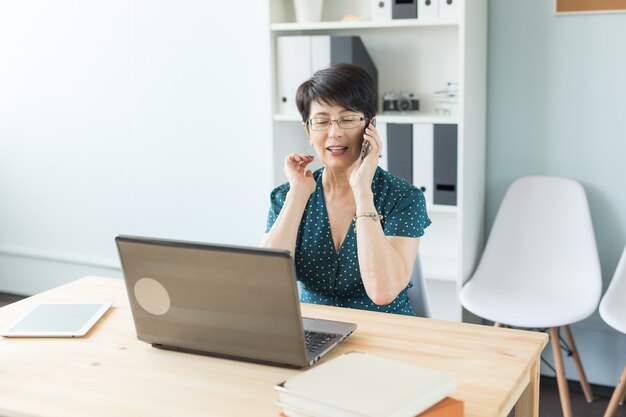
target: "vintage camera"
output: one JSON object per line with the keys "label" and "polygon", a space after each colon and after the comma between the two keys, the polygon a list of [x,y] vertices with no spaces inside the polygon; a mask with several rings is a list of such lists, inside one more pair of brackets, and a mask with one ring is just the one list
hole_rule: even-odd
{"label": "vintage camera", "polygon": [[419,110],[419,101],[413,93],[394,91],[384,93],[383,98],[383,111],[415,111]]}

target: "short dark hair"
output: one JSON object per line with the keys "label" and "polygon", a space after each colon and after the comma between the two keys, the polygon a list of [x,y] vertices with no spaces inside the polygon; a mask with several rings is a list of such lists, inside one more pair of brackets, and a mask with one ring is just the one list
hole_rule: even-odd
{"label": "short dark hair", "polygon": [[377,87],[372,77],[363,68],[350,64],[336,64],[324,69],[317,71],[313,76],[298,87],[296,94],[296,102],[298,110],[302,117],[303,122],[307,121],[310,113],[311,103],[315,101],[322,103],[339,105],[349,110],[361,112],[370,120],[376,115],[377,95]]}

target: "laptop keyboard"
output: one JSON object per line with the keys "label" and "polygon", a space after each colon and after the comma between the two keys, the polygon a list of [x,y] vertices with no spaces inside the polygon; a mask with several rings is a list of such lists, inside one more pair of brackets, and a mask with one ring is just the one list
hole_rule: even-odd
{"label": "laptop keyboard", "polygon": [[336,334],[324,333],[309,331],[305,331],[305,338],[307,349],[310,352],[314,353],[323,351],[328,344],[333,343],[337,336]]}

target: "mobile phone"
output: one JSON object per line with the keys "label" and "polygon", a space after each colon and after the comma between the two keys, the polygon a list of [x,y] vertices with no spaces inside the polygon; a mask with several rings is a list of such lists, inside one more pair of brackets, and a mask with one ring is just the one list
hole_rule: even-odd
{"label": "mobile phone", "polygon": [[[362,144],[361,157],[361,164],[369,152],[371,145],[369,141],[367,141],[363,140]],[[370,122],[373,126],[376,126],[376,118],[372,118]]]}
{"label": "mobile phone", "polygon": [[362,141],[361,158],[361,164],[369,152],[371,145],[369,142],[369,141],[364,140]]}

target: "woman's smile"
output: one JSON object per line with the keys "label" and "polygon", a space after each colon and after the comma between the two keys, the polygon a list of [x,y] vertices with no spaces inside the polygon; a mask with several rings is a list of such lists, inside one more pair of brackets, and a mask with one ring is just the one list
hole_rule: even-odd
{"label": "woman's smile", "polygon": [[331,156],[336,157],[338,157],[344,155],[348,149],[348,147],[344,146],[333,145],[326,148],[329,152]]}

